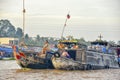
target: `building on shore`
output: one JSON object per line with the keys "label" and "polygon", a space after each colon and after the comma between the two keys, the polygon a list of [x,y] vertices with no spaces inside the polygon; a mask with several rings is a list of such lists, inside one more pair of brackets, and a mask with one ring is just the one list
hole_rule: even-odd
{"label": "building on shore", "polygon": [[19,39],[17,38],[5,37],[0,37],[0,44],[9,45],[18,45],[19,43]]}

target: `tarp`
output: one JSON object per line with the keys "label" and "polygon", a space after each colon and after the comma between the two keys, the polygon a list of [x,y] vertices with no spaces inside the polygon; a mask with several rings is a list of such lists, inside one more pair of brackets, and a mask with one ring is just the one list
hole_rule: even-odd
{"label": "tarp", "polygon": [[0,47],[0,51],[7,53],[8,53],[8,54],[13,52],[13,49],[12,48]]}

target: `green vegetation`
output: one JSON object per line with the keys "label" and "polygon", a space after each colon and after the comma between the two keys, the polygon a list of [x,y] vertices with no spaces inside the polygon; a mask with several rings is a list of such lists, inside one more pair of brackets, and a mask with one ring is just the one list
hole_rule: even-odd
{"label": "green vegetation", "polygon": [[0,60],[15,60],[15,58],[13,57],[9,58],[0,58]]}
{"label": "green vegetation", "polygon": [[[20,42],[24,39],[22,39],[23,33],[22,29],[18,27],[16,30],[15,27],[11,24],[9,20],[0,20],[0,37],[12,37],[19,38],[19,42]],[[29,45],[33,46],[31,45],[36,46],[43,46],[44,42],[47,40],[48,40],[50,44],[57,44],[58,40],[57,38],[49,37],[41,37],[40,35],[36,35],[36,37],[31,37],[27,34],[25,34],[25,36],[24,40],[26,45]],[[74,39],[73,36],[69,35],[71,36],[67,36],[67,38],[63,37],[64,40],[68,39],[66,40],[72,39],[76,40],[80,43],[87,45],[90,45],[90,41],[86,41],[83,37],[81,38]],[[110,43],[114,45],[116,43],[113,41],[109,41]],[[120,45],[120,41],[118,41],[119,46]]]}
{"label": "green vegetation", "polygon": [[[11,24],[9,20],[0,20],[0,37],[10,37],[19,38],[19,42],[20,42],[24,39],[22,39],[23,33],[22,29],[18,27],[16,30],[15,27]],[[25,36],[24,40],[26,45],[42,46],[44,44],[45,40],[47,40],[51,43],[56,43],[56,42],[55,38],[49,37],[40,37],[40,35],[38,35],[35,37],[29,37],[28,33],[27,35],[26,33]]]}

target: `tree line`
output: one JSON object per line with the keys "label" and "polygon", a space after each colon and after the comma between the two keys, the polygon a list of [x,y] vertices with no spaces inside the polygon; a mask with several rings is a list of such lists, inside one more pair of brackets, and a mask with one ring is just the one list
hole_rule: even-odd
{"label": "tree line", "polygon": [[[22,40],[23,35],[23,31],[20,27],[14,28],[16,27],[12,25],[9,20],[5,19],[7,20],[0,20],[0,37],[10,37],[19,38],[19,42],[23,41]],[[24,40],[27,45],[31,45],[42,46],[44,43],[46,39],[47,41],[48,39],[49,43],[53,44],[57,44],[58,40],[52,37],[41,37],[40,35],[36,35],[36,37],[31,37],[27,34],[25,34],[24,39]],[[89,41],[84,41],[86,40],[82,37],[83,38],[78,39],[77,38],[78,42],[82,43],[86,45],[89,45],[90,44]],[[115,42],[113,41],[109,41],[110,43],[115,44]],[[69,36],[67,37],[73,39],[73,36]],[[119,44],[120,46],[120,42],[119,40],[117,44]],[[64,39],[66,39],[65,37]]]}
{"label": "tree line", "polygon": [[[0,20],[0,37],[10,37],[14,38],[12,37],[20,39],[19,40],[19,42],[21,42],[23,37],[23,31],[20,27],[14,28],[16,27],[12,25],[9,20]],[[50,37],[40,37],[40,35],[36,35],[36,37],[31,37],[27,34],[25,34],[24,39],[26,45],[31,45],[42,46],[44,44],[45,40],[47,40],[51,43],[56,43],[57,42],[54,38]]]}

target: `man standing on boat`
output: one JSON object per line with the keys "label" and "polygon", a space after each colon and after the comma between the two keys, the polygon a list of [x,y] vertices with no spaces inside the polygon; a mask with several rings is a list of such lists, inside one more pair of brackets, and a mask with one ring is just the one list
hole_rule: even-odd
{"label": "man standing on boat", "polygon": [[59,42],[58,47],[60,49],[64,49],[65,47],[63,43],[61,42]]}
{"label": "man standing on boat", "polygon": [[46,40],[43,47],[42,52],[43,54],[47,53],[45,52],[49,50],[49,44],[48,40]]}
{"label": "man standing on boat", "polygon": [[45,58],[47,50],[48,52],[49,50],[49,44],[48,40],[46,40],[43,47],[41,52],[38,54],[40,56],[38,57]]}

